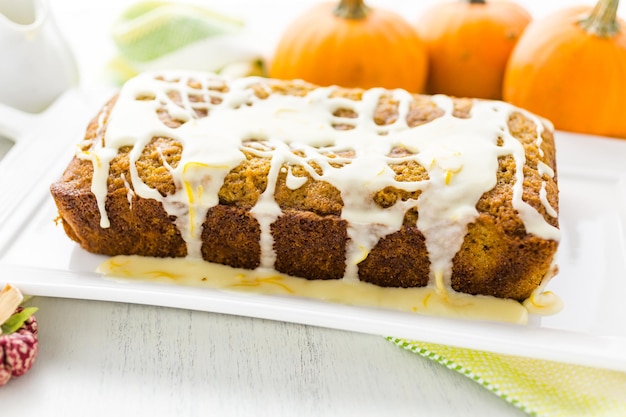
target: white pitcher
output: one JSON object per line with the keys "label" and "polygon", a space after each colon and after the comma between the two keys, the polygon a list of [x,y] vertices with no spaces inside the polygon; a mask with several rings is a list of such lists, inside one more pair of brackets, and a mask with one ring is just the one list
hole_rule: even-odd
{"label": "white pitcher", "polygon": [[0,103],[26,112],[37,113],[46,109],[60,94],[78,83],[78,71],[74,58],[55,23],[47,0],[0,0]]}

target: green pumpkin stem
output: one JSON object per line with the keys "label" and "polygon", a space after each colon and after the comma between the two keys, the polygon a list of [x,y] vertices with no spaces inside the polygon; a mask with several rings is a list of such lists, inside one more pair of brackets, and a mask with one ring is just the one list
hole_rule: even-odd
{"label": "green pumpkin stem", "polygon": [[617,11],[619,3],[619,0],[598,0],[594,8],[591,12],[589,16],[579,21],[579,25],[588,33],[604,38],[609,38],[614,36],[621,30],[617,18]]}
{"label": "green pumpkin stem", "polygon": [[370,11],[370,8],[365,4],[363,0],[341,0],[334,10],[334,15],[340,18],[357,20],[366,18]]}

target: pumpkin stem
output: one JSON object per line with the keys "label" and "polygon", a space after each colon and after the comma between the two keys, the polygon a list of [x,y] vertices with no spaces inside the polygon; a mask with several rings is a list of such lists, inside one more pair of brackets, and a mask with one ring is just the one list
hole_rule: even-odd
{"label": "pumpkin stem", "polygon": [[589,16],[579,21],[579,25],[588,33],[593,34],[600,37],[607,38],[615,36],[621,29],[617,20],[617,11],[619,3],[619,0],[598,0],[594,8],[591,12]]}
{"label": "pumpkin stem", "polygon": [[334,15],[340,18],[348,19],[352,19],[356,20],[363,19],[369,14],[370,8],[365,4],[363,0],[341,0],[334,10]]}
{"label": "pumpkin stem", "polygon": [[[486,4],[486,1],[484,0],[469,0],[469,4]],[[466,1],[468,0],[464,0]]]}

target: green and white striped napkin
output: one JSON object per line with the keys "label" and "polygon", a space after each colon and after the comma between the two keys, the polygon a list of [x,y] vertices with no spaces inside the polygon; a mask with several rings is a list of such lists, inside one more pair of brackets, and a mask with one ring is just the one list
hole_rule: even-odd
{"label": "green and white striped napkin", "polygon": [[111,35],[118,53],[109,64],[109,71],[116,82],[121,83],[143,71],[166,69],[181,69],[207,71],[237,76],[256,75],[265,75],[265,63],[260,49],[256,49],[244,22],[195,4],[169,1],[148,1],[136,2],[124,10],[113,26]]}
{"label": "green and white striped napkin", "polygon": [[389,340],[398,346],[441,364],[470,378],[503,399],[532,416],[543,417],[626,417],[626,373],[609,370],[522,357],[504,355],[468,349],[388,337]]}

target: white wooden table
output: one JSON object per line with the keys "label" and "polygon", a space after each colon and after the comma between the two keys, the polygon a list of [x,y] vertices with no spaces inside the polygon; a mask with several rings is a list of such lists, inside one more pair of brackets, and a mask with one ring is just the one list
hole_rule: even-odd
{"label": "white wooden table", "polygon": [[[27,375],[13,380],[0,389],[0,416],[209,416],[374,416],[385,415],[440,416],[524,416],[522,412],[462,375],[394,346],[382,337],[258,319],[143,305],[40,297],[31,301],[41,309],[37,314],[40,325],[40,352],[36,365]],[[122,0],[104,1],[53,0],[53,11],[77,56],[83,87],[90,88],[97,83],[112,47],[108,32],[111,22],[128,3]],[[203,4],[258,17],[282,4],[286,15],[299,13],[310,0],[251,2],[239,1],[225,2],[205,0]],[[567,1],[524,1],[536,15],[561,6]],[[409,17],[433,1],[398,1],[392,7],[404,8]],[[282,29],[279,20],[267,21],[266,38],[274,36]]]}
{"label": "white wooden table", "polygon": [[28,374],[12,380],[0,390],[0,415],[5,416],[255,416],[380,416],[385,415],[440,416],[523,416],[523,413],[469,379],[446,368],[395,346],[382,337],[250,318],[142,305],[39,297],[30,301],[39,307],[40,351],[37,362]]}

